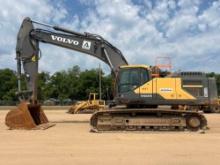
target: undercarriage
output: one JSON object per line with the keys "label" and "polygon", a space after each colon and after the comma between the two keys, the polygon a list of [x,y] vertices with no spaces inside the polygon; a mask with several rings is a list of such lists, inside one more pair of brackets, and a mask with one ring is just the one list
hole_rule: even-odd
{"label": "undercarriage", "polygon": [[148,130],[155,131],[185,131],[183,130],[193,131],[204,130],[207,126],[207,121],[205,117],[201,113],[193,111],[172,110],[162,109],[116,109],[112,110],[99,111],[93,114],[90,120],[90,123],[92,127],[92,131],[96,132],[109,131],[150,131]]}

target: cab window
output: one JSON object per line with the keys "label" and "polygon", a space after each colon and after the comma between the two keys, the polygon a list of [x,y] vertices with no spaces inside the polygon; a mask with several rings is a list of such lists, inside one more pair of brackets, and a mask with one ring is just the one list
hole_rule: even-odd
{"label": "cab window", "polygon": [[149,81],[149,74],[147,69],[143,68],[123,68],[125,69],[121,69],[119,75],[119,82],[118,89],[120,93],[123,92],[128,92],[140,86]]}

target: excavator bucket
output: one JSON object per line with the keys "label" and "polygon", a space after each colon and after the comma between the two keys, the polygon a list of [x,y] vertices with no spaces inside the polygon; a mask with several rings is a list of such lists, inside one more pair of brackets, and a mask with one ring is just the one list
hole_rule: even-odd
{"label": "excavator bucket", "polygon": [[28,129],[26,130],[35,129],[46,129],[55,125],[56,124],[49,123],[48,119],[47,118],[40,105],[34,105],[28,104],[25,102],[21,102],[16,109],[9,111],[7,115],[6,116],[5,123],[9,128],[10,129]]}

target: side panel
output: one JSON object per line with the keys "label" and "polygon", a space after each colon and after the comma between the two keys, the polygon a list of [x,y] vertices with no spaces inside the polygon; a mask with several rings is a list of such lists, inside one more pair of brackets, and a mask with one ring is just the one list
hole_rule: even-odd
{"label": "side panel", "polygon": [[182,86],[182,82],[181,78],[175,78],[176,82],[176,89],[177,95],[177,99],[185,99],[196,100],[196,98],[188,92],[183,89]]}
{"label": "side panel", "polygon": [[149,95],[151,94],[156,95],[157,98],[154,99],[177,100],[195,100],[196,98],[187,92],[182,89],[182,85],[181,80],[180,78],[155,78],[150,81],[139,87],[134,90],[134,93],[138,94],[140,90],[140,95]]}
{"label": "side panel", "polygon": [[162,98],[165,99],[176,99],[176,84],[175,79],[171,78],[155,78],[154,81],[156,84],[156,91],[154,91],[154,94],[157,94],[161,96],[161,100]]}

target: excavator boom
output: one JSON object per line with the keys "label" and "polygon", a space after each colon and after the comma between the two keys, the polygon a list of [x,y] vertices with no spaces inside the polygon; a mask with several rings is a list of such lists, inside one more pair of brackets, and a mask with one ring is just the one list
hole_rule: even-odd
{"label": "excavator boom", "polygon": [[[38,63],[40,56],[39,42],[46,43],[66,48],[87,54],[97,58],[101,60],[111,67],[112,73],[116,76],[120,65],[128,65],[126,60],[119,49],[118,49],[111,44],[102,37],[98,35],[89,33],[80,33],[67,29],[57,26],[53,26],[41,23],[34,21],[29,18],[25,18],[23,21],[17,36],[16,55],[18,75],[18,91],[17,93],[21,102],[17,109],[9,112],[6,117],[6,124],[9,128],[14,129],[20,129],[18,128],[27,129],[35,128],[38,126],[44,124],[43,129],[46,128],[44,123],[48,123],[48,120],[41,107],[37,99],[37,85],[38,67]],[[27,89],[24,91],[22,91],[21,86],[21,80],[22,66],[27,84]],[[35,28],[34,24],[42,25],[45,29],[39,28]],[[48,127],[51,127],[51,124],[47,124]]]}
{"label": "excavator boom", "polygon": [[[16,56],[18,67],[18,78],[20,81],[21,70],[21,66],[23,66],[24,71],[26,79],[28,83],[28,92],[32,92],[32,96],[28,99],[37,100],[36,95],[37,91],[36,87],[37,81],[38,67],[38,63],[40,56],[39,42],[46,43],[66,48],[87,54],[97,58],[109,65],[114,75],[116,75],[119,69],[119,66],[124,65],[128,65],[128,63],[123,55],[120,50],[115,47],[107,41],[100,36],[95,34],[85,33],[83,34],[66,29],[61,27],[55,26],[46,25],[50,27],[51,30],[47,30],[39,28],[34,28],[33,22],[45,26],[44,24],[33,21],[29,18],[25,18],[18,33],[16,51]],[[20,85],[18,89],[21,89]]]}

